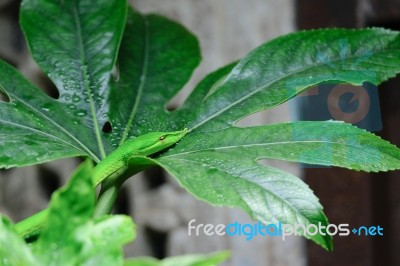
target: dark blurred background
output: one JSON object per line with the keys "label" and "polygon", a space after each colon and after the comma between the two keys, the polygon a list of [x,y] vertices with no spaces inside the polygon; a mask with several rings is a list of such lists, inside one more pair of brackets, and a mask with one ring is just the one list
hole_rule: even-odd
{"label": "dark blurred background", "polygon": [[[348,223],[353,226],[368,225],[381,225],[384,229],[384,237],[363,237],[355,236],[334,238],[335,251],[329,254],[322,251],[315,246],[308,244],[308,257],[309,265],[355,265],[400,265],[400,202],[400,172],[396,171],[377,174],[351,171],[335,168],[317,168],[315,169],[305,169],[305,179],[320,199],[331,222],[335,224]],[[296,15],[296,24],[298,29],[306,29],[330,27],[344,27],[348,28],[361,27],[383,27],[395,30],[400,30],[400,1],[396,0],[327,0],[323,1],[305,0],[297,0]],[[400,147],[400,78],[395,78],[379,86],[379,94],[383,129],[376,134]]]}

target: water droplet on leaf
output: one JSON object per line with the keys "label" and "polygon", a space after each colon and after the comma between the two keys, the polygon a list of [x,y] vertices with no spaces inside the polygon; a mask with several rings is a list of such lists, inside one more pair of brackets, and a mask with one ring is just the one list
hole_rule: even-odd
{"label": "water droplet on leaf", "polygon": [[78,103],[81,99],[78,95],[74,94],[72,98],[72,100],[74,103]]}
{"label": "water droplet on leaf", "polygon": [[83,117],[87,115],[87,111],[85,110],[79,110],[76,112],[74,112],[74,115],[79,117]]}

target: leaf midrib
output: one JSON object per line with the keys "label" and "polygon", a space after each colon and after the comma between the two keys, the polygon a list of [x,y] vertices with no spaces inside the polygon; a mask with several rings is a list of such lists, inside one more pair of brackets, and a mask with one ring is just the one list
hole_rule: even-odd
{"label": "leaf midrib", "polygon": [[79,16],[79,12],[78,3],[77,1],[73,9],[72,9],[74,20],[76,27],[76,36],[78,40],[79,53],[81,66],[81,73],[84,80],[84,88],[87,93],[89,98],[90,110],[92,117],[94,130],[95,130],[96,139],[102,160],[106,157],[105,149],[103,144],[100,130],[93,98],[91,89],[90,88],[90,81],[85,60],[86,56],[86,52],[83,41],[82,29],[81,22]]}
{"label": "leaf midrib", "polygon": [[148,19],[144,16],[142,16],[142,17],[144,21],[144,35],[143,37],[145,41],[144,46],[144,54],[142,72],[140,78],[140,82],[134,105],[130,114],[128,122],[125,128],[120,141],[119,146],[127,139],[137,113],[139,106],[141,98],[142,99],[145,86],[147,79],[148,66],[149,58],[149,47],[150,43],[149,36],[149,30]]}
{"label": "leaf midrib", "polygon": [[[265,143],[245,144],[239,145],[225,146],[221,146],[213,148],[212,147],[208,148],[191,150],[186,152],[182,152],[164,156],[162,158],[174,157],[192,153],[208,151],[223,150],[239,148],[256,147],[279,145],[294,144],[304,143],[327,144],[334,144],[343,145],[343,143],[339,142],[326,141],[316,140],[309,140],[305,141],[285,141],[269,143]],[[359,148],[361,147],[359,145],[351,144],[346,144],[346,147],[350,147]]]}
{"label": "leaf midrib", "polygon": [[[255,94],[268,87],[289,77],[295,75],[299,73],[306,72],[313,69],[326,65],[326,63],[319,63],[321,64],[314,65],[294,71],[284,75],[276,80],[273,80],[262,86],[261,86],[247,94],[216,112],[200,122],[189,129],[189,133],[190,132],[211,120],[233,107],[249,98]],[[380,50],[369,57],[375,56],[381,52],[386,53],[392,50]],[[348,57],[346,61],[354,60],[360,58],[360,56],[352,56]],[[287,99],[284,100],[266,108],[268,109],[287,101]],[[308,85],[306,88],[319,83],[330,80],[331,79],[326,79],[316,82],[318,83]],[[337,60],[333,60],[330,62],[335,64],[343,61],[343,59],[341,58]],[[357,84],[354,82],[345,81],[351,84]],[[300,91],[296,92],[299,93]]]}

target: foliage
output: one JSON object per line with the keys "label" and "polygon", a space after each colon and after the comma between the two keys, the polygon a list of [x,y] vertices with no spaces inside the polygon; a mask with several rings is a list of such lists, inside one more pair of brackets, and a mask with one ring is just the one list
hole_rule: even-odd
{"label": "foliage", "polygon": [[11,222],[2,215],[0,222],[0,265],[4,266],[27,265],[31,266],[40,265],[94,265],[122,265],[123,261],[122,246],[135,238],[134,225],[130,217],[122,215],[105,216],[97,218],[93,217],[95,205],[95,190],[92,183],[92,173],[93,166],[91,161],[86,161],[74,173],[68,185],[53,194],[48,215],[48,223],[37,242],[30,246],[25,243],[16,232]]}
{"label": "foliage", "polygon": [[[100,0],[94,5],[88,0],[61,1],[49,0],[24,0],[21,9],[21,24],[32,56],[57,87],[60,96],[56,99],[51,98],[24,79],[15,69],[4,62],[0,62],[0,93],[4,94],[6,101],[0,102],[0,168],[20,167],[68,157],[86,156],[98,163],[126,140],[154,131],[174,131],[188,128],[189,132],[181,142],[164,153],[145,159],[149,165],[159,165],[173,175],[184,188],[196,197],[213,205],[238,207],[244,210],[252,217],[265,223],[276,222],[327,225],[328,221],[317,198],[305,183],[287,172],[260,164],[260,159],[275,159],[322,165],[330,165],[365,171],[386,171],[400,168],[400,150],[373,134],[344,123],[332,121],[310,122],[293,122],[242,128],[235,126],[238,121],[253,113],[276,106],[288,100],[311,86],[325,82],[343,82],[358,85],[368,82],[376,85],[396,75],[400,70],[400,45],[398,32],[378,28],[354,30],[342,29],[323,29],[289,34],[262,45],[237,62],[224,67],[208,75],[201,81],[181,107],[173,111],[166,111],[167,102],[186,84],[200,60],[199,46],[196,38],[181,25],[157,15],[142,15],[129,8],[124,0]],[[49,259],[45,246],[55,243],[62,262],[78,251],[83,251],[76,260],[86,261],[96,257],[93,252],[102,251],[103,260],[120,255],[116,249],[105,250],[100,238],[110,236],[99,229],[117,227],[110,234],[121,234],[121,238],[112,238],[117,248],[131,237],[130,222],[123,217],[109,217],[104,220],[94,220],[90,217],[95,201],[86,178],[73,178],[68,189],[73,189],[75,182],[86,182],[86,188],[74,190],[73,195],[88,194],[77,207],[67,211],[72,202],[62,201],[62,191],[53,198],[52,211],[48,218],[49,226],[36,244],[32,255],[15,235],[11,223],[3,217],[2,228],[15,242],[16,252],[24,252],[27,261],[37,258],[43,263]],[[318,234],[314,236],[305,236],[328,250],[333,249],[331,236]],[[72,215],[76,223],[64,228],[60,224]],[[90,168],[87,164],[75,174],[87,177]],[[59,241],[62,235],[69,238],[66,243],[81,243],[66,247]],[[73,233],[83,228],[86,233],[82,235],[83,239],[76,239]],[[112,129],[110,133],[103,129],[109,122]]]}

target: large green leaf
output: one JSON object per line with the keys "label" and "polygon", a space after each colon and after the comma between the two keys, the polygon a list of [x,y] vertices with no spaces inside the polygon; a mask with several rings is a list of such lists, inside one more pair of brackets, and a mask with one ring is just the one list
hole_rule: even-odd
{"label": "large green leaf", "polygon": [[[386,171],[400,168],[400,152],[398,148],[374,135],[358,128],[342,122],[329,121],[325,122],[302,122],[284,123],[259,127],[239,128],[233,127],[210,132],[192,133],[188,138],[184,138],[178,145],[155,160],[178,180],[180,184],[195,196],[212,204],[242,208],[254,218],[265,223],[274,222],[281,222],[287,224],[295,224],[299,223],[305,225],[321,223],[326,226],[328,222],[317,199],[307,185],[292,175],[265,165],[261,165],[257,161],[263,159],[276,159],[323,165],[331,165],[345,167],[351,169],[369,171]],[[332,249],[331,237],[318,235],[312,236],[304,235],[329,250]]]}
{"label": "large green leaf", "polygon": [[64,103],[68,106],[69,110],[86,129],[81,132],[87,136],[84,143],[95,145],[94,155],[103,159],[110,148],[105,144],[101,128],[107,120],[108,99],[108,85],[115,62],[125,23],[126,11],[126,0],[101,0],[96,2],[75,0],[66,1],[50,0],[24,0],[21,7],[21,25],[25,34],[32,55],[43,71],[47,73],[58,89],[60,93],[59,101]]}
{"label": "large green leaf", "polygon": [[152,131],[170,131],[177,128],[166,109],[167,102],[180,90],[190,77],[194,68],[198,65],[200,58],[199,46],[196,38],[180,25],[169,20],[156,15],[150,15],[144,16],[132,11],[128,15],[126,28],[118,60],[119,76],[112,89],[110,100],[110,117],[113,127],[113,144],[119,144],[131,136],[137,136]]}

